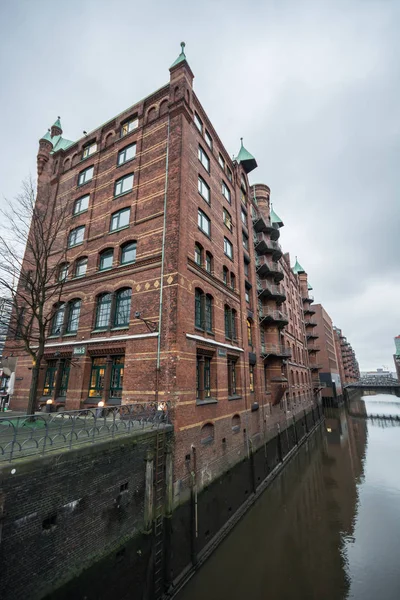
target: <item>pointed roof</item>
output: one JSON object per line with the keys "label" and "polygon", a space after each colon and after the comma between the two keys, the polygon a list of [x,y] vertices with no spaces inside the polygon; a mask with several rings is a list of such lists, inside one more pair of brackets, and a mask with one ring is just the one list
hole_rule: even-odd
{"label": "pointed roof", "polygon": [[61,123],[60,121],[60,117],[57,117],[57,119],[53,125],[52,127],[56,127],[60,129],[61,131],[62,129]]}
{"label": "pointed roof", "polygon": [[283,222],[273,209],[271,204],[270,216],[272,225],[275,225],[280,228],[284,226],[284,224]]}
{"label": "pointed roof", "polygon": [[296,262],[293,268],[293,272],[296,274],[299,274],[306,273],[305,271],[298,261],[296,255]]}
{"label": "pointed roof", "polygon": [[51,142],[53,145],[53,143],[49,129],[48,131],[46,131],[45,135],[40,138],[40,141],[42,141],[42,140]]}
{"label": "pointed roof", "polygon": [[181,52],[180,54],[171,66],[170,69],[171,69],[176,66],[182,62],[187,61],[187,59],[184,50],[186,44],[184,43],[186,42],[181,42]]}
{"label": "pointed roof", "polygon": [[257,162],[253,155],[251,155],[243,145],[243,138],[239,138],[241,139],[241,147],[239,152],[235,160],[242,165],[247,174],[253,170],[257,167]]}
{"label": "pointed roof", "polygon": [[307,288],[309,291],[313,290],[313,288],[310,283],[308,283]]}

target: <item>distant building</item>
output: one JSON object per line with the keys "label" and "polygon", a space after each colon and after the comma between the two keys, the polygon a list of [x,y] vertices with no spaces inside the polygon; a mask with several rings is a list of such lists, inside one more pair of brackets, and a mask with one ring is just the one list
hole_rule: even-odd
{"label": "distant building", "polygon": [[332,321],[329,315],[321,304],[314,304],[316,327],[316,331],[319,337],[321,350],[318,359],[322,366],[319,375],[320,383],[325,386],[322,390],[322,398],[329,403],[336,404],[342,401],[342,383],[336,350],[333,326]]}
{"label": "distant building", "polygon": [[359,365],[354,351],[351,345],[343,334],[341,328],[333,327],[336,352],[341,380],[343,385],[356,382],[360,377]]}
{"label": "distant building", "polygon": [[6,298],[0,298],[0,358],[1,358],[7,335],[8,329],[11,313],[11,307],[10,300]]}
{"label": "distant building", "polygon": [[400,335],[399,335],[394,338],[395,344],[395,354],[393,355],[396,372],[397,378],[400,382]]}

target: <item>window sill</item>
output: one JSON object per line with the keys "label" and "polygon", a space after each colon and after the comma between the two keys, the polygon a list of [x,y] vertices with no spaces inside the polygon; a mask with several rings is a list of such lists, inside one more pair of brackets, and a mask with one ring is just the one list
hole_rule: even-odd
{"label": "window sill", "polygon": [[130,326],[129,323],[128,325],[118,326],[113,327],[112,326],[111,331],[113,331],[128,330]]}
{"label": "window sill", "polygon": [[242,399],[242,396],[240,395],[234,395],[232,396],[228,396],[228,399],[229,401],[234,400],[238,400]]}
{"label": "window sill", "polygon": [[73,277],[72,276],[72,280],[75,280],[84,278],[86,274],[82,275],[77,275]]}
{"label": "window sill", "polygon": [[224,254],[233,264],[234,260],[233,257],[231,257],[227,254],[224,252]]}
{"label": "window sill", "polygon": [[202,333],[203,335],[206,334],[215,337],[215,333],[213,331],[209,331],[204,329],[200,327],[195,326],[195,330]]}
{"label": "window sill", "polygon": [[218,400],[214,398],[209,398],[204,400],[196,399],[196,404],[197,406],[201,406],[211,404],[217,404],[218,402]]}
{"label": "window sill", "polygon": [[203,230],[198,226],[198,230],[210,240],[211,240],[211,235],[206,232]]}
{"label": "window sill", "polygon": [[104,328],[99,328],[95,329],[90,332],[91,334],[104,333],[110,330],[108,329],[110,328],[106,327]]}
{"label": "window sill", "polygon": [[84,242],[82,242],[84,241],[80,242],[70,246],[68,246],[67,250],[75,248],[81,245],[83,245]]}
{"label": "window sill", "polygon": [[77,213],[75,213],[71,216],[74,217],[72,218],[77,217],[88,212],[88,209],[86,209]]}
{"label": "window sill", "polygon": [[48,338],[49,339],[56,339],[61,337],[61,334],[51,334],[53,335],[49,335]]}
{"label": "window sill", "polygon": [[109,232],[108,231],[108,235],[110,235],[124,230],[130,227],[130,225],[125,225],[127,226],[124,226],[120,228],[113,230]]}
{"label": "window sill", "polygon": [[99,153],[99,150],[96,150],[96,151],[89,155],[85,157],[82,157],[78,164],[81,164],[86,161],[90,159],[94,156]]}
{"label": "window sill", "polygon": [[124,162],[120,164],[117,164],[117,168],[123,167],[124,165],[129,164],[135,160],[136,156],[132,158],[127,160]]}
{"label": "window sill", "polygon": [[93,178],[89,180],[82,183],[78,183],[77,186],[79,188],[81,188],[90,183],[93,181]]}
{"label": "window sill", "polygon": [[77,332],[72,332],[66,333],[62,336],[64,337],[76,337],[78,332],[76,331]]}
{"label": "window sill", "polygon": [[111,266],[109,267],[104,268],[100,269],[99,267],[98,272],[105,272],[110,270],[114,267]]}
{"label": "window sill", "polygon": [[132,189],[128,190],[125,192],[123,192],[117,195],[114,195],[113,200],[115,200],[125,196],[133,191],[133,187]]}
{"label": "window sill", "polygon": [[118,268],[121,267],[122,267],[135,264],[136,262],[136,260],[132,260],[134,261],[130,261],[122,263],[119,266],[118,264]]}

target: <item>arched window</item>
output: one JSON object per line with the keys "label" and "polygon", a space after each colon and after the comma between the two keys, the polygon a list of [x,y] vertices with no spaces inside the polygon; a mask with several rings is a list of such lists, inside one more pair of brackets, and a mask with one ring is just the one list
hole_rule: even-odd
{"label": "arched window", "polygon": [[99,270],[105,270],[111,268],[112,268],[113,262],[113,249],[105,249],[107,250],[103,250],[100,254],[99,266]]}
{"label": "arched window", "polygon": [[110,293],[105,293],[100,295],[97,299],[96,316],[95,325],[95,329],[106,329],[109,325],[111,310],[111,304],[112,298]]}
{"label": "arched window", "polygon": [[238,433],[240,430],[240,426],[241,422],[240,415],[236,414],[232,417],[232,432],[234,433]]}
{"label": "arched window", "polygon": [[114,318],[114,326],[124,326],[129,325],[130,319],[131,300],[132,292],[131,288],[126,288],[117,292],[116,296],[116,300]]}
{"label": "arched window", "polygon": [[247,319],[246,324],[247,322],[247,332],[248,344],[249,346],[253,346],[252,333],[252,324],[250,319]]}
{"label": "arched window", "polygon": [[205,293],[199,288],[195,288],[195,327],[199,329],[205,330],[211,332],[213,329],[213,299],[211,295]]}
{"label": "arched window", "polygon": [[51,335],[55,336],[57,335],[61,335],[64,321],[65,309],[65,303],[60,303],[55,307],[55,311],[51,323]]}
{"label": "arched window", "polygon": [[225,305],[224,310],[225,334],[226,339],[237,339],[236,314],[236,310],[230,308],[229,306]]}
{"label": "arched window", "polygon": [[205,297],[205,330],[211,332],[213,328],[212,307],[213,300],[211,295],[207,294]]}
{"label": "arched window", "polygon": [[210,252],[206,252],[205,264],[205,268],[207,272],[212,273],[213,267],[213,257],[211,253]]}
{"label": "arched window", "polygon": [[203,260],[203,249],[201,245],[197,243],[195,244],[194,259],[195,261],[198,266],[202,266]]}
{"label": "arched window", "polygon": [[86,274],[88,259],[87,257],[81,257],[76,261],[75,266],[75,277],[81,277],[85,275]]}
{"label": "arched window", "polygon": [[202,329],[203,329],[202,306],[202,300],[203,292],[201,289],[197,288],[195,290],[195,327]]}
{"label": "arched window", "polygon": [[137,246],[136,241],[132,241],[125,244],[121,247],[121,264],[125,264],[134,263],[136,260],[136,250]]}
{"label": "arched window", "polygon": [[226,285],[228,285],[229,281],[229,270],[224,265],[223,270],[223,283]]}
{"label": "arched window", "polygon": [[60,264],[58,272],[58,281],[60,282],[66,282],[68,277],[69,263],[63,263],[61,264]]}
{"label": "arched window", "polygon": [[234,273],[231,272],[230,275],[230,283],[232,290],[235,290],[236,280]]}
{"label": "arched window", "polygon": [[79,299],[69,301],[68,306],[68,316],[67,320],[66,333],[76,333],[78,329],[79,321],[81,306],[81,300]]}
{"label": "arched window", "polygon": [[201,428],[200,441],[203,444],[208,444],[213,442],[214,440],[214,425],[211,423],[207,423]]}

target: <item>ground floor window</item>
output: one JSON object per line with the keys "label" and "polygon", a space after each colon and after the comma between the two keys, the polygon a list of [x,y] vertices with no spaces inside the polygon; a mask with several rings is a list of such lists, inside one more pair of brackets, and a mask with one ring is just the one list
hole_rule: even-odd
{"label": "ground floor window", "polygon": [[207,399],[211,397],[211,357],[198,354],[196,360],[196,398],[199,400],[203,400]]}
{"label": "ground floor window", "polygon": [[101,398],[106,401],[109,398],[122,398],[124,371],[124,356],[97,357],[92,359],[89,393],[89,398]]}
{"label": "ground floor window", "polygon": [[104,389],[105,376],[106,370],[106,357],[100,357],[92,359],[92,365],[91,372],[89,393],[89,397],[102,397]]}
{"label": "ground floor window", "polygon": [[60,387],[58,392],[58,396],[63,397],[65,397],[67,392],[68,387],[68,383],[70,371],[70,366],[69,362],[64,361],[61,365],[61,370]]}
{"label": "ground floor window", "polygon": [[110,398],[121,398],[122,394],[123,385],[124,369],[124,356],[119,356],[112,359],[111,375],[110,386]]}
{"label": "ground floor window", "polygon": [[52,396],[55,388],[56,378],[57,365],[56,361],[48,361],[46,370],[45,377],[43,392],[43,396]]}

